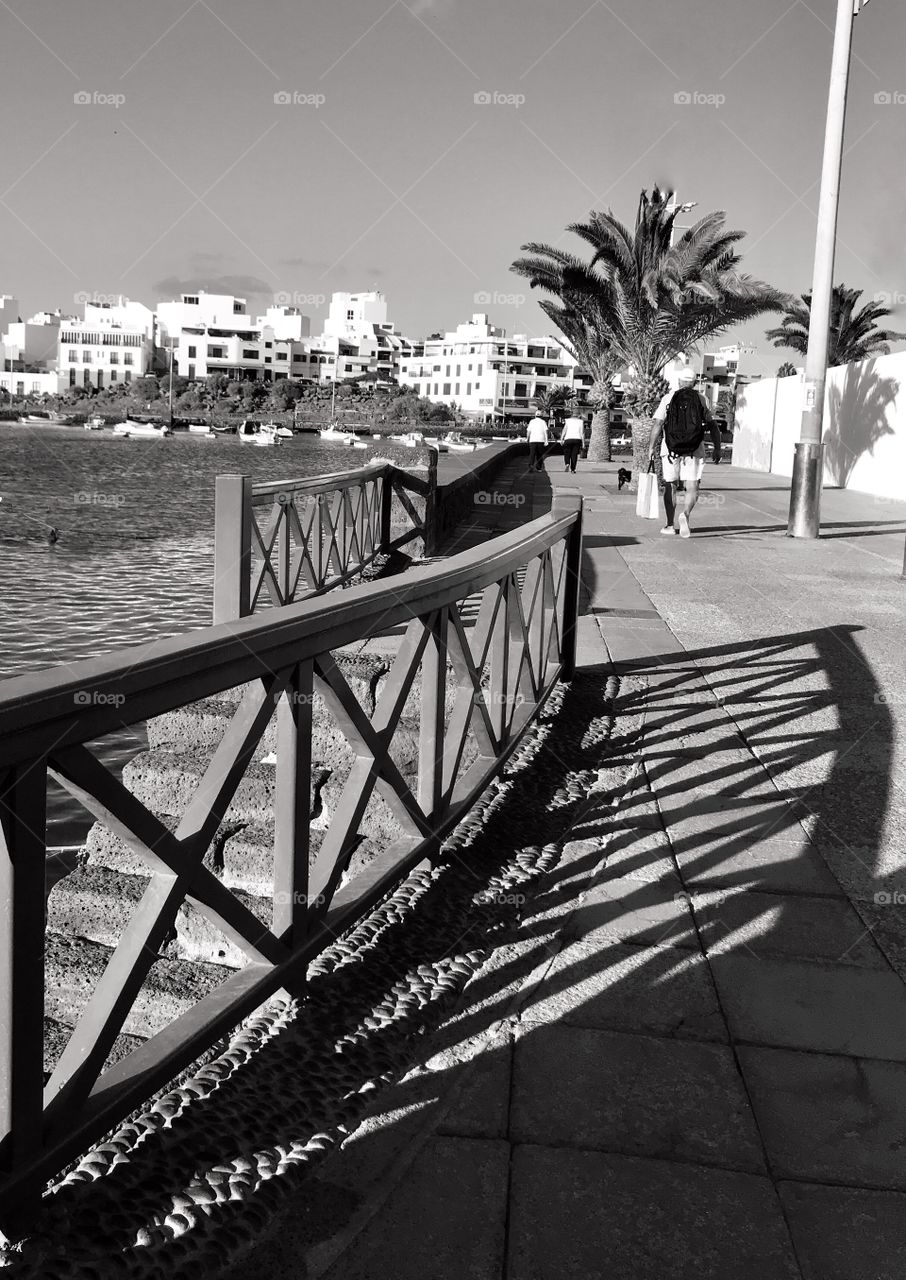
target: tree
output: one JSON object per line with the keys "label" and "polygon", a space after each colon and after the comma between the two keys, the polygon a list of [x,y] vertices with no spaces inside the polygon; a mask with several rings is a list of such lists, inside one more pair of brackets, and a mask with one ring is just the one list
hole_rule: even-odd
{"label": "tree", "polygon": [[561,384],[547,387],[536,393],[534,397],[534,404],[540,413],[552,421],[557,414],[563,411],[572,396],[571,389]]}
{"label": "tree", "polygon": [[[855,309],[863,291],[836,283],[833,287],[828,352],[828,366],[839,366],[890,353],[890,343],[906,338],[906,334],[879,327],[878,323],[893,314],[889,308],[879,303],[868,303],[860,309]],[[800,298],[790,299],[780,326],[767,330],[766,335],[776,348],[788,348],[805,356],[808,348],[811,293],[807,291]]]}
{"label": "tree", "polygon": [[726,229],[724,212],[708,213],[673,242],[677,210],[672,196],[655,187],[650,195],[642,191],[632,232],[609,212],[592,211],[587,221],[567,227],[592,249],[589,261],[544,243],[527,243],[511,269],[553,296],[539,305],[564,335],[577,361],[591,373],[599,390],[599,403],[611,407],[605,383],[623,369],[631,374],[624,402],[631,414],[636,472],[643,468],[652,424],[651,414],[667,388],[662,371],[672,358],[739,323],[768,311],[782,311],[790,301],[789,296],[740,272],[740,257],[735,247],[745,233]]}
{"label": "tree", "polygon": [[777,378],[782,378],[797,375],[798,371],[795,365],[787,361],[782,364],[778,369],[777,374]]}
{"label": "tree", "polygon": [[128,393],[132,398],[142,401],[151,401],[159,398],[160,392],[158,381],[154,376],[146,375],[134,380],[128,387]]}

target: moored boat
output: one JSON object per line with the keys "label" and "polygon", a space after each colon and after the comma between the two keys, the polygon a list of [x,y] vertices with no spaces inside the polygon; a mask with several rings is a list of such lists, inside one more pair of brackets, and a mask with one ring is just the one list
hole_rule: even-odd
{"label": "moored boat", "polygon": [[114,433],[125,438],[164,438],[170,436],[172,432],[169,426],[165,424],[146,423],[134,420],[127,419],[114,425],[113,429]]}
{"label": "moored boat", "polygon": [[238,437],[241,444],[247,444],[260,447],[275,446],[281,442],[281,438],[272,424],[262,424],[249,420],[244,420],[238,430]]}

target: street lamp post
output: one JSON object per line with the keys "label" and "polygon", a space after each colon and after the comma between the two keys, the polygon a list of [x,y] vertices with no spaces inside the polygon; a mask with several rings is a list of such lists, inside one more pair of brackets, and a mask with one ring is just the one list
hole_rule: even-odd
{"label": "street lamp post", "polygon": [[833,284],[835,249],[846,108],[854,17],[868,0],[838,0],[821,181],[809,325],[809,335],[803,388],[804,396],[799,441],[795,448],[787,536],[813,539],[819,536],[823,459],[822,433]]}

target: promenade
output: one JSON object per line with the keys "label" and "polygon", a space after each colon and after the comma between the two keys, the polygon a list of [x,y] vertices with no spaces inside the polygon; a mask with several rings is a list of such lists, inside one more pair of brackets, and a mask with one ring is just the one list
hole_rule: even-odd
{"label": "promenade", "polygon": [[563,492],[581,492],[586,504],[579,672],[535,744],[537,840],[554,827],[559,860],[528,887],[516,916],[438,1029],[411,1044],[411,1070],[375,1097],[371,1115],[304,1185],[233,1276],[427,1280],[693,1279],[900,1280],[906,1269],[906,761],[904,750],[906,584],[900,579],[906,505],[834,490],[824,495],[822,540],[809,544],[784,538],[788,490],[775,477],[710,467],[690,540],[667,538],[634,514],[634,497],[617,493],[616,464],[565,475],[554,458],[546,475],[528,477],[513,463],[494,487],[527,500],[483,504],[466,536],[472,545]]}

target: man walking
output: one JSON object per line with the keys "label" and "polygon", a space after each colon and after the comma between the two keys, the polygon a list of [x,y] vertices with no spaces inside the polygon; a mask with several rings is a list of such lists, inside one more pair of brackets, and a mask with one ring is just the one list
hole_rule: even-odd
{"label": "man walking", "polygon": [[[654,415],[655,424],[649,446],[649,463],[653,461],[659,450],[663,469],[666,524],[660,531],[662,535],[691,537],[689,518],[697,500],[705,459],[704,440],[706,427],[710,430],[714,446],[714,461],[719,464],[721,451],[720,434],[707,404],[695,386],[697,376],[693,370],[686,368],[679,374],[679,390],[663,397]],[[685,488],[683,508],[677,520],[674,486],[681,481]]]}
{"label": "man walking", "polygon": [[529,462],[528,467],[529,471],[542,471],[544,451],[549,442],[547,422],[537,411],[527,428],[527,438],[529,445]]}
{"label": "man walking", "polygon": [[578,459],[584,437],[584,420],[575,414],[575,410],[573,407],[573,415],[565,419],[560,438],[563,450],[565,470],[575,473]]}

